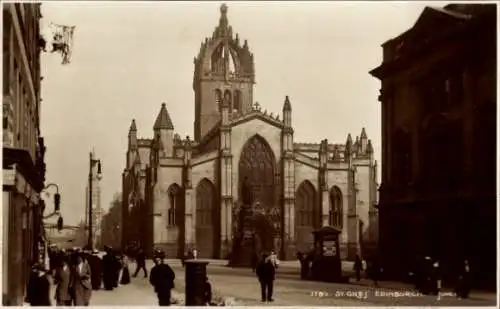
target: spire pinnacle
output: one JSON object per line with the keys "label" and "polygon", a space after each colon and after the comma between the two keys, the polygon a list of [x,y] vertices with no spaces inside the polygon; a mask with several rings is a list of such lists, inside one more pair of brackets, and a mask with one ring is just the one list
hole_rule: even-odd
{"label": "spire pinnacle", "polygon": [[221,5],[220,10],[221,16],[220,14],[219,25],[219,31],[223,32],[223,34],[226,34],[226,31],[228,27],[229,22],[228,21],[227,13],[228,9],[227,5],[225,3]]}
{"label": "spire pinnacle", "polygon": [[371,140],[369,139],[367,143],[367,149],[366,151],[368,154],[372,154],[374,150],[373,147]]}
{"label": "spire pinnacle", "polygon": [[156,120],[153,128],[154,130],[163,129],[172,130],[174,129],[172,121],[166,107],[166,103],[162,103],[161,109]]}
{"label": "spire pinnacle", "polygon": [[347,139],[346,144],[351,145],[352,145],[352,138],[350,132],[347,137]]}
{"label": "spire pinnacle", "polygon": [[288,94],[285,99],[285,101],[283,107],[283,111],[291,111],[291,105]]}
{"label": "spire pinnacle", "polygon": [[129,132],[136,132],[137,130],[135,119],[132,119],[131,126],[130,124]]}
{"label": "spire pinnacle", "polygon": [[360,138],[363,139],[367,139],[367,136],[365,128],[363,126]]}
{"label": "spire pinnacle", "polygon": [[220,8],[221,16],[227,16],[228,7],[227,6],[225,3],[223,3]]}

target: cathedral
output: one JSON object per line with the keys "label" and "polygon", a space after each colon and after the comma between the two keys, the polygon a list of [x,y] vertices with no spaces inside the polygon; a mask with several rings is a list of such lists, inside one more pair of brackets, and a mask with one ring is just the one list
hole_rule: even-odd
{"label": "cathedral", "polygon": [[281,116],[266,112],[252,97],[255,80],[254,57],[246,40],[241,42],[228,23],[227,6],[221,5],[219,23],[211,37],[204,40],[194,63],[193,85],[195,110],[194,138],[182,137],[175,133],[174,124],[164,102],[153,126],[153,138],[138,138],[137,125],[133,119],[128,134],[128,146],[122,186],[122,247],[137,242],[148,255],[155,248],[163,248],[169,257],[178,257],[191,248],[196,248],[201,258],[228,258],[238,246],[234,245],[242,224],[238,224],[238,215],[244,205],[242,191],[245,186],[252,204],[264,214],[273,228],[271,232],[260,233],[261,237],[267,238],[282,259],[295,259],[298,251],[310,250],[313,246],[313,231],[324,226],[332,226],[341,231],[339,238],[341,259],[353,259],[357,253],[366,255],[375,248],[378,236],[377,201],[377,164],[374,159],[373,146],[364,129],[353,141],[350,133],[342,143],[329,143],[326,139],[318,143],[298,143],[294,141],[294,128],[292,120],[292,99],[285,95]]}

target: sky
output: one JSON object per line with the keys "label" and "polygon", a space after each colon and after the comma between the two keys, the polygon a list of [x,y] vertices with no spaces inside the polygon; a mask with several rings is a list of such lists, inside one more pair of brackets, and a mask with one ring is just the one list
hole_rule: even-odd
{"label": "sky", "polygon": [[[193,62],[205,37],[210,37],[219,20],[221,2],[71,2],[53,1],[42,4],[42,27],[45,34],[50,34],[50,23],[75,27],[71,64],[62,65],[60,54],[46,53],[42,54],[42,89],[41,128],[47,147],[46,160],[47,168],[46,181],[59,184],[61,193],[61,210],[66,224],[75,224],[85,217],[85,192],[88,176],[89,152],[93,149],[102,163],[102,207],[107,210],[114,195],[121,190],[123,170],[125,166],[128,130],[132,119],[136,119],[139,137],[152,138],[154,123],[162,102],[166,103],[176,131],[183,137],[192,136],[194,119]],[[374,146],[376,159],[380,162],[381,136],[381,109],[378,100],[380,82],[367,73],[382,61],[382,43],[411,28],[426,5],[443,6],[440,2],[289,2],[228,2],[228,17],[234,33],[238,33],[241,41],[247,39],[255,60],[256,80],[253,99],[270,112],[281,113],[286,94],[291,100],[295,142],[318,143],[326,137],[330,143],[345,143],[348,132],[355,138],[364,126]]]}

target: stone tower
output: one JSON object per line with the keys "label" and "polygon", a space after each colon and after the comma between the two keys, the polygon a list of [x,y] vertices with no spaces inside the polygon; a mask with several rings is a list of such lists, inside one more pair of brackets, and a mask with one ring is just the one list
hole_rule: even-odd
{"label": "stone tower", "polygon": [[230,114],[241,114],[251,111],[253,99],[253,87],[255,80],[254,59],[246,40],[241,44],[238,34],[233,37],[232,27],[228,24],[227,7],[224,3],[220,9],[220,14],[219,24],[215,29],[211,38],[207,38],[202,42],[198,56],[194,58],[195,68],[193,82],[193,88],[195,95],[195,112],[194,135],[196,141],[200,140],[221,120],[221,106],[218,106],[223,98],[228,100],[230,105]]}

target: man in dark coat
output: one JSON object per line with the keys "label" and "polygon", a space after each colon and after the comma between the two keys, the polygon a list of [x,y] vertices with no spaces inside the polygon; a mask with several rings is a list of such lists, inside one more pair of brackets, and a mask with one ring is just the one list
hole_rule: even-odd
{"label": "man in dark coat", "polygon": [[378,286],[378,281],[380,280],[381,274],[383,271],[383,269],[381,265],[380,264],[379,259],[378,257],[374,257],[371,261],[370,263],[370,267],[368,271],[368,276],[372,279],[374,286]]}
{"label": "man in dark coat", "polygon": [[31,306],[51,306],[50,295],[50,283],[47,274],[48,270],[41,264],[35,264],[30,275],[28,286],[27,297],[28,304],[29,302]]}
{"label": "man in dark coat", "polygon": [[360,281],[361,277],[361,273],[363,270],[363,264],[361,259],[359,255],[357,254],[355,258],[355,261],[353,267],[355,271],[356,275],[356,281]]}
{"label": "man in dark coat", "polygon": [[455,288],[455,292],[457,296],[459,299],[464,298],[468,298],[471,288],[471,275],[470,268],[468,260],[465,260],[462,266],[461,267],[459,275],[457,284]]}
{"label": "man in dark coat", "polygon": [[262,259],[257,267],[256,272],[258,278],[261,286],[261,296],[263,302],[267,301],[271,302],[274,301],[272,297],[273,295],[273,288],[275,277],[276,267],[270,259],[268,254],[263,254]]}
{"label": "man in dark coat", "polygon": [[110,248],[106,247],[105,249],[106,253],[103,258],[102,261],[102,268],[104,288],[107,290],[113,290],[115,286],[115,272],[114,270],[116,261],[114,256]]}
{"label": "man in dark coat", "polygon": [[73,301],[72,284],[72,271],[67,258],[63,258],[61,261],[60,266],[55,269],[54,280],[55,285],[56,283],[56,290],[55,297],[57,306],[71,306]]}
{"label": "man in dark coat", "polygon": [[209,280],[208,276],[205,276],[205,280],[204,297],[204,301],[205,305],[212,305],[212,287]]}
{"label": "man in dark coat", "polygon": [[98,255],[99,251],[95,250],[94,250],[91,255],[88,256],[88,262],[90,266],[91,272],[91,279],[92,289],[94,290],[98,290],[101,288],[102,280],[102,261],[100,257]]}
{"label": "man in dark coat", "polygon": [[74,297],[74,306],[89,306],[92,291],[91,278],[91,271],[90,267],[88,263],[84,258],[84,253],[79,253],[76,257],[76,262],[73,268],[72,281]]}
{"label": "man in dark coat", "polygon": [[113,253],[114,260],[113,267],[113,286],[114,288],[118,287],[120,279],[120,273],[123,267],[121,259],[121,252],[117,250],[114,250]]}
{"label": "man in dark coat", "polygon": [[174,287],[175,274],[172,269],[169,265],[164,263],[165,256],[164,252],[160,250],[156,250],[154,257],[155,266],[151,269],[150,278],[150,283],[154,288],[155,292],[158,296],[159,306],[170,306],[171,298],[171,291]]}
{"label": "man in dark coat", "polygon": [[137,277],[138,274],[140,270],[143,270],[144,274],[144,278],[147,278],[148,274],[146,267],[146,260],[145,255],[142,249],[140,247],[136,255],[136,264],[137,264],[135,273],[134,273],[133,277]]}

